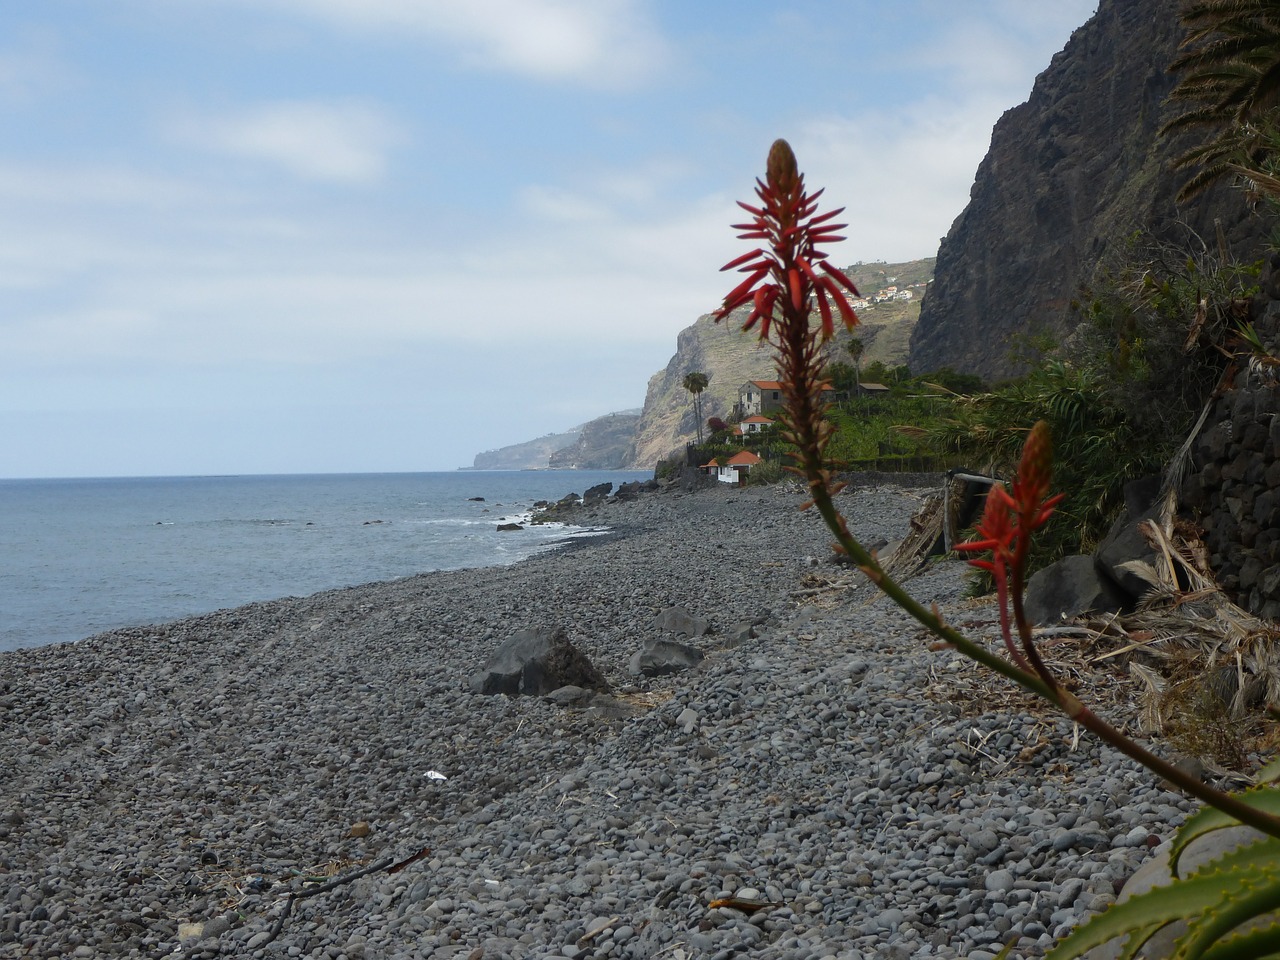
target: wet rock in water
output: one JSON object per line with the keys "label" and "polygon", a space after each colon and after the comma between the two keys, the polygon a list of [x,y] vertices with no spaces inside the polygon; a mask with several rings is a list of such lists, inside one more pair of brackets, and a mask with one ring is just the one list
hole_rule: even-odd
{"label": "wet rock in water", "polygon": [[524,529],[522,524],[511,522],[506,523],[501,523],[497,525],[497,531],[502,532],[519,531]]}

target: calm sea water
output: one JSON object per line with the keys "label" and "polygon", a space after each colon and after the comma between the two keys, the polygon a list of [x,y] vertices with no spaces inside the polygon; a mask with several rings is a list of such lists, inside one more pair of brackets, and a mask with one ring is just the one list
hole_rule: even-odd
{"label": "calm sea water", "polygon": [[607,480],[617,484],[652,474],[585,471],[487,471],[409,474],[34,480],[0,480],[0,650],[74,640],[110,629],[169,620],[251,602],[439,570],[507,564],[525,558],[574,532],[559,526],[498,533],[497,523],[526,513],[536,500],[553,500]]}

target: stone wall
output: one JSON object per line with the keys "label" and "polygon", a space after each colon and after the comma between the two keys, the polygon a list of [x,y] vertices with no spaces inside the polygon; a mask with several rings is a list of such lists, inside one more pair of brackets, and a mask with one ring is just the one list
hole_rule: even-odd
{"label": "stone wall", "polygon": [[[1217,398],[1194,444],[1191,470],[1179,490],[1183,506],[1197,513],[1210,555],[1209,564],[1220,585],[1241,607],[1267,619],[1280,620],[1280,368],[1248,363],[1244,356]],[[1267,351],[1280,357],[1280,256],[1272,256],[1262,296],[1252,305],[1253,322]]]}

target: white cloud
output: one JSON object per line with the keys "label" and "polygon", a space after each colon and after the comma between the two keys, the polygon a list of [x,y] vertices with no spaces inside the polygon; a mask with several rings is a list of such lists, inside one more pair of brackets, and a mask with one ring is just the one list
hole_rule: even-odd
{"label": "white cloud", "polygon": [[1051,4],[1029,4],[1022,0],[1000,0],[984,15],[938,18],[939,32],[922,40],[902,53],[904,60],[914,63],[919,71],[941,71],[946,80],[936,89],[998,97],[1009,107],[1025,100],[1031,91],[1030,78],[1047,68],[1052,55],[1061,49],[1072,28],[1084,24],[1096,8],[1096,0],[1059,0]]}
{"label": "white cloud", "polygon": [[275,4],[302,15],[399,38],[418,37],[445,48],[449,54],[474,68],[510,72],[548,80],[571,80],[593,86],[628,86],[660,72],[667,57],[667,45],[637,0],[274,0]]}
{"label": "white cloud", "polygon": [[374,182],[385,173],[388,151],[403,138],[398,128],[382,109],[367,103],[345,100],[334,102],[312,101],[281,101],[251,106],[238,112],[206,117],[186,117],[173,123],[172,132],[177,139],[218,153],[271,163],[307,180],[358,183]]}
{"label": "white cloud", "polygon": [[608,208],[593,199],[562,188],[537,185],[530,185],[518,191],[518,201],[523,211],[536,218],[556,222],[582,222],[602,220],[608,216]]}

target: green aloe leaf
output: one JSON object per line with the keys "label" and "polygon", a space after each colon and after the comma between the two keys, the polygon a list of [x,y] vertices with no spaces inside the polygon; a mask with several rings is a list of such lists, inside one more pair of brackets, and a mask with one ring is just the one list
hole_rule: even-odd
{"label": "green aloe leaf", "polygon": [[[1171,870],[1176,874],[1180,857],[1190,843],[1196,839],[1216,830],[1239,825],[1239,821],[1215,808],[1205,807],[1189,818],[1177,832],[1170,853]],[[1259,787],[1239,795],[1238,799],[1245,804],[1273,815],[1280,815],[1280,787]]]}
{"label": "green aloe leaf", "polygon": [[1198,917],[1188,921],[1188,932],[1179,942],[1173,958],[1200,959],[1208,949],[1239,926],[1280,908],[1280,866],[1273,857],[1269,870],[1232,871],[1222,874],[1215,872],[1205,879],[1215,879],[1230,892],[1228,897]]}
{"label": "green aloe leaf", "polygon": [[1225,939],[1203,954],[1203,960],[1265,960],[1271,958],[1280,957],[1280,924],[1274,924],[1268,927],[1255,930]]}
{"label": "green aloe leaf", "polygon": [[1167,886],[1159,887],[1112,907],[1073,932],[1047,955],[1046,960],[1074,960],[1089,950],[1122,936],[1130,936],[1127,946],[1129,957],[1154,933],[1171,922],[1184,920],[1191,924],[1204,914],[1219,911],[1240,897],[1240,887],[1262,882],[1280,896],[1280,883],[1275,883],[1277,864],[1272,861],[1270,870],[1239,869],[1202,872]]}

